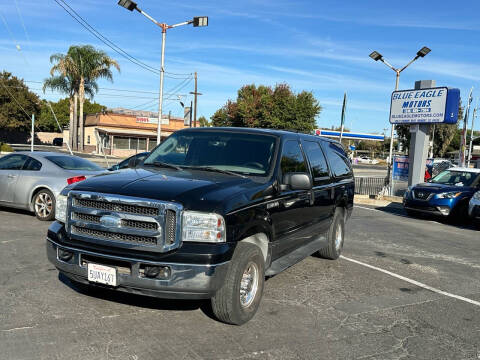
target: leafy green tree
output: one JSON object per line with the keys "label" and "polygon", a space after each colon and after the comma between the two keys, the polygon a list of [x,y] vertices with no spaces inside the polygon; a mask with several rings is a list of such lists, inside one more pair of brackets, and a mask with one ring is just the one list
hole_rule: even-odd
{"label": "leafy green tree", "polygon": [[197,119],[200,127],[210,127],[211,125],[208,121],[204,116],[201,116]]}
{"label": "leafy green tree", "polygon": [[[63,85],[57,88],[62,89],[72,98],[73,94],[73,110],[71,112],[73,120],[70,129],[73,129],[73,139],[77,139],[76,132],[77,127],[76,110],[76,100],[78,97],[80,103],[78,124],[79,128],[79,139],[77,148],[77,141],[74,141],[73,148],[83,151],[84,135],[84,119],[83,115],[84,111],[85,95],[93,99],[94,94],[98,91],[97,80],[101,78],[113,81],[113,75],[111,69],[113,67],[120,71],[118,63],[107,55],[104,51],[98,50],[88,44],[83,46],[71,46],[66,54],[55,54],[51,56],[50,61],[54,64],[50,72],[52,77],[57,73],[57,81],[62,85],[61,78],[63,77]],[[46,81],[44,87],[52,87]]]}
{"label": "leafy green tree", "polygon": [[[46,100],[42,101],[40,114],[37,123],[36,121],[37,126],[40,131],[60,132],[60,130],[48,105]],[[57,118],[62,129],[68,126],[69,122],[70,108],[70,98],[64,98],[55,103],[51,103],[52,108]],[[86,114],[99,113],[106,110],[106,106],[96,103],[97,102],[92,103],[87,99],[84,105],[84,110]]]}
{"label": "leafy green tree", "polygon": [[278,84],[273,88],[261,85],[257,87],[254,84],[243,86],[238,92],[236,101],[229,100],[223,107],[216,111],[211,118],[213,126],[256,127],[260,128],[287,129],[295,130],[308,133],[315,129],[316,125],[316,118],[320,113],[322,108],[311,92],[304,91],[297,94],[293,93],[288,84]]}
{"label": "leafy green tree", "polygon": [[22,80],[19,79],[6,71],[0,72],[0,130],[13,130],[28,131],[31,127],[31,115],[34,114],[38,117],[40,110],[40,101],[37,95],[29,90]]}

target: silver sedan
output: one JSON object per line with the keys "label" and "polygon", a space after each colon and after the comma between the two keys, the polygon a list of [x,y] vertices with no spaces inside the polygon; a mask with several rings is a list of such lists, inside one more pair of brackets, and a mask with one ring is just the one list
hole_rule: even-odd
{"label": "silver sedan", "polygon": [[0,205],[29,210],[35,213],[36,217],[41,220],[53,220],[55,216],[55,199],[64,187],[75,182],[84,180],[88,177],[107,172],[103,168],[85,159],[76,156],[72,156],[54,152],[16,152],[0,158]]}

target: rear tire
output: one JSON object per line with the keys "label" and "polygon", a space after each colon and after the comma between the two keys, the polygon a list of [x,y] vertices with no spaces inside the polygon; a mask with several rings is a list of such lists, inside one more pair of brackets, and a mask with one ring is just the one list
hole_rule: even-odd
{"label": "rear tire", "polygon": [[52,192],[46,189],[40,189],[35,195],[33,199],[33,207],[35,215],[39,220],[44,221],[52,221],[55,217],[55,198]]}
{"label": "rear tire", "polygon": [[327,235],[328,237],[328,246],[322,249],[318,250],[317,255],[323,258],[334,260],[338,259],[341,254],[343,248],[345,231],[344,212],[344,208],[336,208],[333,220]]}
{"label": "rear tire", "polygon": [[213,312],[218,320],[226,323],[238,325],[244,324],[252,318],[258,310],[263,291],[265,279],[265,267],[263,255],[259,247],[253,244],[240,242],[237,245],[230,263],[224,284],[216,293],[211,300],[211,304]]}

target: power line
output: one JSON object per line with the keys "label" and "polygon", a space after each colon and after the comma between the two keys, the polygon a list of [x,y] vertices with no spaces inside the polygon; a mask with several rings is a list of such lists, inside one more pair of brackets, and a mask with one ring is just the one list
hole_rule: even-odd
{"label": "power line", "polygon": [[[128,53],[113,42],[103,35],[92,26],[79,14],[63,0],[53,0],[61,7],[75,20],[83,27],[101,41],[124,58],[148,71],[149,71],[158,75],[161,74],[159,70],[147,64],[133,56]],[[185,76],[191,75],[192,74],[168,73],[167,77],[174,79],[182,79]],[[182,75],[183,77],[177,77]]]}
{"label": "power line", "polygon": [[83,27],[101,41],[117,53],[131,62],[142,68],[158,75],[159,75],[160,71],[139,60],[125,51],[110,40],[104,36],[94,28],[73,9],[63,0],[53,0],[61,7],[75,20]]}
{"label": "power line", "polygon": [[18,4],[17,0],[14,0],[17,11],[18,14],[21,21],[22,26],[30,49],[31,51],[31,43],[30,38],[27,31],[24,21],[24,20],[19,7]]}
{"label": "power line", "polygon": [[[107,88],[99,87],[99,90],[108,90],[120,92],[140,93],[142,93],[158,95],[158,91],[156,92],[153,91],[139,90],[120,89],[116,88]],[[26,80],[22,80],[27,83],[32,83],[43,84],[43,82],[41,81],[36,81]],[[163,93],[166,95],[178,95],[176,94],[168,93]],[[184,95],[182,94],[178,94],[179,95]]]}

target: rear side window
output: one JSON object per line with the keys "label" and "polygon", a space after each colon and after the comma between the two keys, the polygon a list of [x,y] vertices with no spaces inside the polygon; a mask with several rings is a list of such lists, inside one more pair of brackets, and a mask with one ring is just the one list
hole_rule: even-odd
{"label": "rear side window", "polygon": [[37,160],[30,157],[28,157],[28,159],[24,167],[24,170],[33,171],[38,171],[40,170],[42,166],[41,162],[37,161]]}
{"label": "rear side window", "polygon": [[314,179],[329,177],[328,166],[324,155],[322,150],[320,146],[317,142],[311,141],[304,141],[303,143],[305,152],[311,166]]}
{"label": "rear side window", "polygon": [[306,163],[298,142],[294,140],[289,140],[284,143],[282,152],[281,163],[281,168],[282,176],[285,174],[295,172],[307,172]]}
{"label": "rear side window", "polygon": [[0,170],[21,170],[23,167],[27,159],[27,157],[23,155],[19,154],[14,154],[12,155],[8,155],[2,158],[0,158]]}
{"label": "rear side window", "polygon": [[342,147],[332,142],[326,142],[324,145],[329,162],[332,172],[335,177],[343,177],[348,176],[352,173],[350,162],[346,156],[346,155]]}
{"label": "rear side window", "polygon": [[103,170],[101,167],[85,159],[77,157],[71,156],[48,156],[45,158],[52,162],[56,165],[63,169],[68,170],[75,170],[94,171]]}

